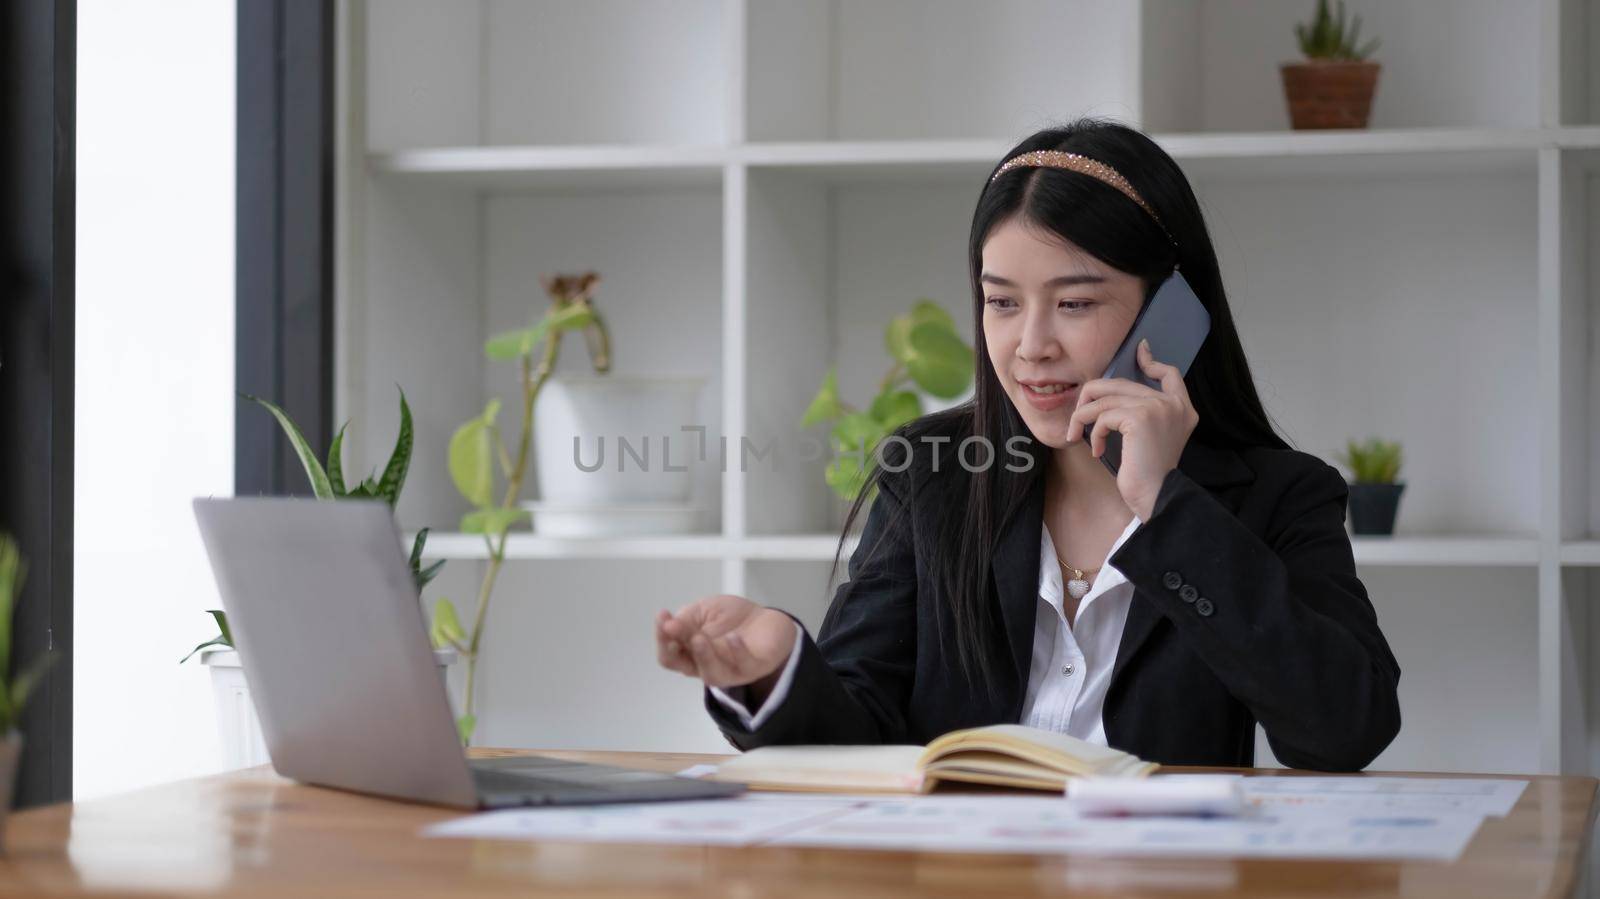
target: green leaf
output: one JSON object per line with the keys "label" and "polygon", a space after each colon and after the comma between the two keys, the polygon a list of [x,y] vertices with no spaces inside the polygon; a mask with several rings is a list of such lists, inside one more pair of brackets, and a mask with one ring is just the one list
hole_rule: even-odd
{"label": "green leaf", "polygon": [[336,498],[327,475],[300,430],[285,412],[275,404],[255,396],[240,394],[245,398],[261,405],[268,409],[280,423],[292,445],[305,470],[314,494],[317,498],[327,500]]}
{"label": "green leaf", "polygon": [[402,389],[400,393],[400,425],[396,444],[377,487],[377,493],[393,508],[396,504],[405,480],[413,447],[413,426],[411,413]]}
{"label": "green leaf", "polygon": [[571,304],[550,309],[542,319],[529,328],[507,331],[496,335],[485,343],[485,353],[491,359],[498,361],[513,360],[530,353],[552,330],[557,332],[587,327],[594,321],[595,317],[590,307],[584,304]]}
{"label": "green leaf", "polygon": [[1358,483],[1393,483],[1398,475],[1402,461],[1401,445],[1397,442],[1372,438],[1364,442],[1348,440],[1345,452],[1336,459],[1350,469],[1354,481]]}
{"label": "green leaf", "polygon": [[445,598],[440,598],[435,604],[434,612],[430,632],[430,638],[434,648],[445,648],[465,642],[466,637],[452,602]]}
{"label": "green leaf", "polygon": [[422,590],[437,574],[444,565],[446,560],[438,560],[426,569],[421,568],[422,552],[430,529],[425,527],[416,534],[410,556],[409,563],[416,588],[420,594]]}
{"label": "green leaf", "polygon": [[437,561],[432,565],[415,573],[414,576],[419,593],[430,582],[435,578],[438,572],[445,564],[446,560],[441,559]]}
{"label": "green leaf", "polygon": [[11,714],[19,716],[32,692],[55,662],[59,654],[55,652],[49,652],[35,659],[12,680],[8,698]]}
{"label": "green leaf", "polygon": [[218,625],[221,632],[221,638],[226,641],[229,646],[232,646],[233,640],[230,627],[226,617],[226,613],[222,610],[214,610],[206,610],[211,614]]}
{"label": "green leaf", "polygon": [[826,483],[843,499],[853,500],[859,491],[865,479],[865,472],[857,456],[837,456],[829,462],[824,473]]}
{"label": "green leaf", "polygon": [[221,632],[219,636],[198,645],[187,655],[180,660],[180,664],[184,663],[197,652],[205,647],[215,645],[233,648],[233,641],[230,627],[227,620],[226,613],[222,610],[208,610],[214,618]]}
{"label": "green leaf", "polygon": [[953,318],[948,311],[931,299],[921,298],[913,305],[910,316],[914,330],[916,326],[929,323],[942,325],[952,334],[959,335]]}
{"label": "green leaf", "polygon": [[552,308],[541,324],[552,330],[561,331],[577,329],[587,327],[594,319],[591,308],[585,303],[573,303],[564,306]]}
{"label": "green leaf", "polygon": [[327,474],[331,489],[335,496],[342,497],[346,494],[346,488],[343,481],[342,464],[342,441],[348,424],[348,420],[340,429],[329,448],[327,467]]}
{"label": "green leaf", "polygon": [[829,368],[822,386],[809,405],[802,418],[800,427],[807,428],[819,422],[835,418],[844,413],[838,392],[836,365]]}
{"label": "green leaf", "polygon": [[865,463],[870,457],[879,440],[888,434],[890,429],[885,428],[874,416],[865,412],[854,412],[841,417],[836,423],[832,431],[835,447],[841,457],[852,457],[857,459],[859,464]]}
{"label": "green leaf", "polygon": [[484,346],[486,356],[492,360],[499,361],[513,360],[530,352],[535,341],[533,329],[518,329],[511,331],[503,332],[489,339]]}
{"label": "green leaf", "polygon": [[1320,0],[1310,23],[1296,24],[1293,29],[1302,52],[1307,58],[1363,60],[1377,48],[1379,42],[1374,38],[1364,45],[1360,44],[1361,15],[1349,16],[1342,0],[1336,5],[1336,12],[1331,12],[1325,0]]}
{"label": "green leaf", "polygon": [[457,722],[458,732],[462,741],[463,745],[468,744],[475,730],[476,716],[468,714],[460,717]]}
{"label": "green leaf", "polygon": [[412,549],[408,560],[411,570],[415,572],[419,571],[422,554],[430,528],[424,527],[415,535]]}
{"label": "green leaf", "polygon": [[448,467],[454,484],[463,497],[477,507],[490,504],[493,487],[492,451],[489,428],[480,416],[460,426],[452,437],[448,449]]}
{"label": "green leaf", "polygon": [[188,654],[184,658],[180,660],[180,664],[184,663],[197,652],[206,647],[216,645],[223,646],[231,648],[231,644],[221,636],[212,639],[199,644]]}
{"label": "green leaf", "polygon": [[524,509],[486,506],[465,514],[461,522],[461,530],[466,533],[477,533],[492,536],[498,536],[504,533],[511,525],[516,523],[528,515],[528,511]]}
{"label": "green leaf", "polygon": [[883,393],[875,399],[870,409],[871,416],[879,421],[886,434],[903,424],[919,417],[923,414],[921,399],[915,392],[902,390]]}
{"label": "green leaf", "polygon": [[891,357],[898,362],[905,363],[910,355],[910,333],[913,323],[909,315],[901,315],[892,319],[886,329],[885,334],[885,347]]}
{"label": "green leaf", "polygon": [[909,364],[916,353],[911,334],[920,326],[925,325],[938,326],[960,342],[960,337],[953,319],[945,309],[930,299],[920,298],[913,305],[910,312],[892,319],[885,333],[885,346],[891,357],[903,364]]}
{"label": "green leaf", "polygon": [[957,334],[935,322],[925,322],[914,327],[910,337],[912,352],[906,363],[909,373],[918,386],[934,396],[948,399],[960,396],[971,383],[975,361],[974,351]]}
{"label": "green leaf", "polygon": [[0,675],[9,670],[12,636],[12,626],[15,603],[21,592],[26,578],[27,566],[16,541],[10,534],[0,534]]}

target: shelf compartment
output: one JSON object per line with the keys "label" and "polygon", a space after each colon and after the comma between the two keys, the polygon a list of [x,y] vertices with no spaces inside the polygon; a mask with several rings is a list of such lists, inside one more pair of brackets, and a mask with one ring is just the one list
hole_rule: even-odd
{"label": "shelf compartment", "polygon": [[[1195,183],[1218,253],[1232,313],[1265,409],[1291,445],[1332,463],[1349,440],[1377,436],[1399,440],[1406,450],[1398,533],[1534,533],[1540,531],[1539,473],[1520,444],[1495,435],[1539,433],[1538,332],[1538,188],[1532,172],[1472,178],[1382,177],[1296,182],[1196,178]],[[1419,279],[1420,259],[1440,262]]]}
{"label": "shelf compartment", "polygon": [[[770,460],[746,465],[747,534],[764,535],[823,532],[842,525],[846,504],[827,487],[823,473],[832,453],[825,424],[801,430],[799,422],[830,367],[836,365],[841,397],[854,408],[865,408],[893,363],[884,347],[884,330],[893,317],[907,312],[919,298],[930,298],[949,311],[963,337],[971,343],[973,322],[964,251],[973,198],[969,181],[946,179],[876,182],[839,186],[786,170],[751,172],[748,191],[748,380],[747,431],[756,448],[774,448]],[[925,413],[960,401],[928,398],[924,402]]]}
{"label": "shelf compartment", "polygon": [[[1361,41],[1376,36],[1383,42],[1372,58],[1382,66],[1371,108],[1371,127],[1525,127],[1539,125],[1542,56],[1540,15],[1536,5],[1486,0],[1346,0],[1349,15],[1362,17]],[[1279,64],[1303,58],[1293,28],[1309,18],[1313,4],[1242,2],[1238,0],[1194,0],[1141,3],[1139,95],[1143,127],[1163,131],[1235,131],[1288,130],[1289,120]]]}
{"label": "shelf compartment", "polygon": [[1600,66],[1594,63],[1596,53],[1600,51],[1600,5],[1593,0],[1546,0],[1540,5],[1548,21],[1545,27],[1550,42],[1543,65],[1546,87],[1543,99],[1545,120],[1565,123],[1600,123]]}
{"label": "shelf compartment", "polygon": [[369,147],[382,150],[456,145],[594,144],[599,143],[692,145],[725,138],[732,66],[724,0],[684,0],[668,4],[640,4],[626,0],[592,0],[582,3],[529,3],[518,0],[458,0],[444,5],[428,0],[386,0],[367,5],[362,76]]}
{"label": "shelf compartment", "polygon": [[[484,340],[503,331],[524,327],[549,305],[539,277],[593,269],[601,273],[596,300],[610,330],[614,373],[704,376],[695,420],[682,425],[706,427],[707,461],[690,458],[693,501],[704,508],[695,531],[714,534],[720,531],[722,476],[717,470],[722,428],[722,196],[719,188],[679,187],[632,191],[568,191],[552,194],[491,193],[483,195],[401,179],[370,179],[361,199],[366,205],[362,288],[345,299],[350,329],[344,361],[358,375],[343,414],[353,422],[346,452],[353,465],[387,451],[397,430],[397,384],[405,389],[415,418],[415,446],[410,478],[397,511],[404,527],[454,530],[467,508],[448,476],[447,449],[451,434],[495,396],[502,401],[499,422],[510,452],[521,424],[521,392],[516,364],[484,359]],[[582,337],[568,334],[556,366],[557,374],[593,373]],[[531,459],[522,497],[537,500],[537,462]],[[615,437],[607,440],[607,465],[617,458]]]}
{"label": "shelf compartment", "polygon": [[[484,336],[525,327],[550,306],[539,279],[553,272],[599,271],[601,278],[595,289],[596,305],[608,328],[614,375],[701,376],[693,420],[673,423],[670,434],[596,433],[582,441],[583,459],[593,460],[603,439],[604,467],[637,466],[635,461],[619,454],[618,441],[626,438],[639,450],[642,437],[657,450],[670,441],[670,457],[690,469],[691,500],[702,508],[695,531],[714,535],[720,530],[722,481],[719,454],[724,376],[720,369],[723,311],[719,275],[722,269],[722,197],[719,189],[659,188],[626,193],[496,194],[483,198]],[[521,417],[520,375],[513,363],[498,362],[485,364],[484,391],[501,400],[510,446]],[[555,367],[556,375],[592,376],[595,370],[581,336],[568,334]],[[537,460],[531,460],[523,498],[539,500]],[[705,460],[696,457],[697,435],[681,428],[704,427]],[[594,477],[570,462],[564,477]],[[645,467],[663,465],[660,455],[649,455]]]}
{"label": "shelf compartment", "polygon": [[[703,688],[698,680],[659,666],[653,638],[653,620],[661,609],[676,609],[699,598],[720,593],[720,566],[714,561],[619,560],[600,564],[585,560],[502,567],[487,617],[478,672],[479,745],[619,749],[638,746],[643,736],[662,751],[711,752],[728,746],[701,706]],[[476,609],[471,597],[456,598],[460,618],[469,627]]]}
{"label": "shelf compartment", "polygon": [[[1398,687],[1403,725],[1395,740],[1367,767],[1369,771],[1536,772],[1540,767],[1537,735],[1540,729],[1538,624],[1535,610],[1539,579],[1533,568],[1447,569],[1391,568],[1362,574],[1377,620],[1401,670]],[[1257,742],[1257,766],[1274,760],[1264,739]]]}
{"label": "shelf compartment", "polygon": [[747,134],[751,140],[859,140],[953,138],[1022,134],[1062,115],[1092,112],[1131,120],[1137,113],[1137,55],[1127,51],[1137,40],[1138,14],[1135,4],[1068,0],[1010,0],[982,5],[959,0],[885,0],[869,3],[750,0],[746,16]]}
{"label": "shelf compartment", "polygon": [[[1264,404],[1291,445],[1331,462],[1346,442],[1376,432],[1405,442],[1413,469],[1428,472],[1409,484],[1399,512],[1402,533],[1538,531],[1539,481],[1515,446],[1483,437],[1505,432],[1538,433],[1537,379],[1538,247],[1536,167],[1471,178],[1386,175],[1290,182],[1192,178],[1219,254],[1231,309]],[[969,341],[974,327],[964,250],[976,187],[967,177],[839,181],[807,168],[751,170],[749,182],[749,397],[749,429],[760,444],[800,439],[799,418],[830,364],[838,366],[841,391],[855,405],[869,397],[887,367],[882,326],[918,296],[930,296],[947,307]],[[756,536],[825,533],[842,526],[843,504],[825,487],[820,460],[748,472],[748,533]],[[1417,259],[1450,260],[1423,283],[1415,278]]]}

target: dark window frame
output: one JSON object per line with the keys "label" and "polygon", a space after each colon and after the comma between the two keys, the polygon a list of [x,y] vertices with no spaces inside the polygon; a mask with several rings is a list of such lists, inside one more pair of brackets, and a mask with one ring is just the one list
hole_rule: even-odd
{"label": "dark window frame", "polygon": [[[238,0],[237,7],[236,391],[274,401],[294,419],[315,452],[322,453],[331,444],[333,420],[335,61],[336,23],[334,5],[320,0]],[[254,402],[235,397],[235,495],[306,495],[310,490],[297,457],[276,421]]]}
{"label": "dark window frame", "polygon": [[10,675],[45,652],[55,652],[56,660],[27,703],[18,727],[26,735],[13,801],[18,809],[72,798],[72,717],[75,296],[76,0],[8,0],[0,5],[0,274],[0,435],[0,528],[14,535],[29,568],[14,616]]}

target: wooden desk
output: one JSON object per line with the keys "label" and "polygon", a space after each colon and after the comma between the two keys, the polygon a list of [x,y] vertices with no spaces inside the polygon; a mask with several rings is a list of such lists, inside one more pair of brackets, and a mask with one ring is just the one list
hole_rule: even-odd
{"label": "wooden desk", "polygon": [[[539,894],[631,897],[649,895],[791,896],[1071,895],[1298,896],[1562,896],[1575,890],[1596,814],[1596,779],[1583,777],[1534,777],[1509,817],[1486,820],[1458,863],[1116,858],[1058,855],[992,855],[814,849],[507,842],[420,838],[419,827],[461,815],[459,811],[387,801],[294,784],[262,767],[154,787],[104,799],[34,809],[11,816],[6,833],[7,854],[0,864],[0,895],[171,894],[245,896],[523,896]],[[602,752],[549,752],[557,756],[669,771],[725,756]],[[515,751],[475,750],[478,755],[515,755]]]}

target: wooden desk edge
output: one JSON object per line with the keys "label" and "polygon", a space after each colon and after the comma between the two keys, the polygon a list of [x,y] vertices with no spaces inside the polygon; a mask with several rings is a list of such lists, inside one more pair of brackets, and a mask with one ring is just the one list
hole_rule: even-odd
{"label": "wooden desk edge", "polygon": [[[317,895],[355,898],[372,894],[374,871],[410,871],[404,895],[425,896],[470,884],[496,895],[521,895],[538,888],[616,896],[635,890],[675,896],[779,882],[833,890],[868,868],[885,877],[883,896],[917,895],[927,888],[913,873],[953,863],[942,853],[821,851],[797,855],[763,846],[751,850],[636,844],[584,844],[537,853],[497,841],[414,841],[422,826],[468,814],[464,810],[405,803],[297,784],[265,765],[180,780],[72,804],[60,803],[16,812],[7,823],[7,857],[0,867],[0,891],[60,896],[94,891],[109,884],[138,887],[229,873],[212,889],[232,895],[276,895],[317,882]],[[1274,895],[1285,883],[1315,892],[1356,874],[1376,889],[1410,885],[1407,893],[1463,899],[1468,895],[1571,895],[1585,879],[1589,846],[1600,818],[1600,779],[1584,776],[1368,771],[1355,775],[1519,779],[1530,783],[1509,815],[1475,835],[1465,855],[1455,862],[1175,858],[1152,869],[1156,875],[1197,864],[1241,879],[1236,885],[1189,895]],[[1149,867],[1108,859],[1045,853],[1017,860],[958,861],[963,870],[981,870],[1021,891],[1077,873],[1087,877],[1122,877]],[[540,755],[667,772],[730,758],[732,754],[482,748],[470,751],[473,757]],[[188,824],[147,832],[154,821],[230,821],[233,835],[214,846],[220,854],[199,864],[168,870],[164,839],[189,843]],[[664,884],[616,878],[614,861],[624,857],[679,879]],[[1327,772],[1174,766],[1170,772],[1245,772],[1270,776],[1319,776]],[[330,836],[358,849],[353,856],[304,851],[305,844]],[[134,845],[150,845],[154,856],[129,851]]]}
{"label": "wooden desk edge", "polygon": [[[1198,766],[1162,766],[1156,773],[1239,773],[1257,776],[1316,777],[1320,776],[1499,779],[1526,780],[1531,784],[1543,781],[1588,782],[1589,814],[1585,824],[1585,839],[1591,838],[1600,813],[1597,796],[1600,792],[1600,778],[1591,776],[1480,772],[1456,772],[1381,770],[1366,770],[1359,772],[1327,772],[1307,769]],[[528,756],[546,756],[668,773],[674,773],[697,764],[716,764],[734,757],[737,753],[700,753],[623,750],[541,749],[506,747],[473,747],[468,749],[469,758],[486,758]],[[142,787],[81,801],[121,797],[189,782],[267,778],[289,784],[295,782],[277,774],[269,763],[250,767],[210,773]],[[55,806],[71,804],[72,799],[13,811],[12,818]]]}

